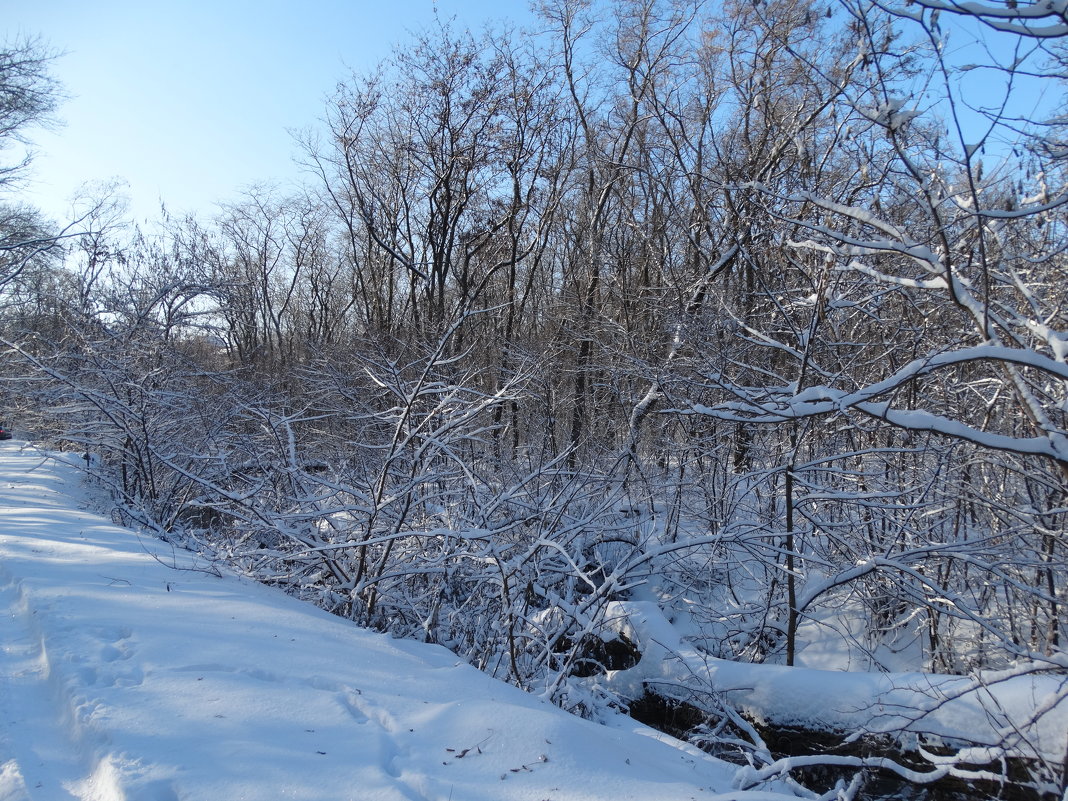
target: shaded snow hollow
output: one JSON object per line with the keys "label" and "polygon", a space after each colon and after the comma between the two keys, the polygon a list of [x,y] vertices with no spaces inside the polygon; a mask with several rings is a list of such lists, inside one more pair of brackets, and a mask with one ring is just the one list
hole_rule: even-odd
{"label": "shaded snow hollow", "polygon": [[234,576],[218,577],[196,570],[196,557],[114,525],[86,509],[77,469],[14,440],[0,446],[0,801],[276,801],[280,799],[446,801],[706,800],[728,792],[731,799],[775,799],[774,794],[729,792],[735,768],[623,718],[614,729],[584,721],[471,668],[442,647],[399,641],[364,630],[274,590]]}

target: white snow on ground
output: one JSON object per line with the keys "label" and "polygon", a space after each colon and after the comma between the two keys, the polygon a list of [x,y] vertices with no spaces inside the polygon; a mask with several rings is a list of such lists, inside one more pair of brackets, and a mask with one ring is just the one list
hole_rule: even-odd
{"label": "white snow on ground", "polygon": [[[77,470],[17,441],[0,444],[0,801],[275,801],[282,799],[443,801],[708,799],[729,790],[736,769],[631,722],[623,730],[590,724],[479,672],[440,647],[400,641],[368,632],[261,585],[229,575],[219,577],[197,569],[196,558],[114,525],[86,509]],[[731,793],[731,799],[774,799],[771,793]]]}

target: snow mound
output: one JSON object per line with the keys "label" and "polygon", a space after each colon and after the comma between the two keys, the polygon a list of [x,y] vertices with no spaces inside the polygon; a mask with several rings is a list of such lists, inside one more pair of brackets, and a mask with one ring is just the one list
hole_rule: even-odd
{"label": "snow mound", "polygon": [[609,675],[606,685],[628,697],[638,697],[646,685],[667,695],[684,698],[692,692],[714,693],[756,722],[782,727],[847,734],[892,734],[907,747],[913,747],[921,736],[924,741],[1003,747],[1008,755],[1062,762],[1068,752],[1068,675],[1042,671],[1063,664],[1052,658],[1042,665],[1021,664],[1013,668],[964,676],[923,673],[884,673],[835,671],[767,664],[748,664],[713,658],[688,645],[654,602],[618,602],[607,617],[643,651],[643,658],[635,667]]}

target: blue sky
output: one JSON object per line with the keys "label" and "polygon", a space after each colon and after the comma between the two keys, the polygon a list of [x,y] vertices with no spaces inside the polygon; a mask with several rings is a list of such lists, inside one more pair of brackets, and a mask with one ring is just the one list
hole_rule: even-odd
{"label": "blue sky", "polygon": [[[25,197],[59,222],[72,218],[69,200],[84,182],[122,181],[135,220],[157,218],[163,200],[171,213],[213,214],[217,202],[233,199],[241,188],[260,181],[285,185],[301,177],[293,158],[297,151],[289,130],[314,125],[323,113],[325,99],[352,71],[365,72],[410,38],[410,32],[432,24],[435,12],[461,27],[480,28],[487,22],[506,19],[520,26],[533,21],[525,0],[173,0],[0,0],[0,39],[34,34],[64,54],[53,66],[70,97],[58,111],[64,126],[53,132],[33,131],[37,155]],[[980,70],[968,76],[970,101],[980,103],[994,102],[1000,82],[998,74]],[[1050,110],[1051,98],[1040,99],[1039,85],[1019,84],[1013,109],[1032,114],[1036,104]],[[961,63],[985,56],[968,45],[972,34],[951,37],[952,59]],[[980,30],[984,38],[1000,39]]]}
{"label": "blue sky", "polygon": [[323,113],[324,99],[350,73],[370,70],[413,31],[432,23],[434,14],[477,30],[490,20],[508,19],[521,26],[531,20],[527,0],[303,0],[171,0],[0,0],[0,30],[7,41],[21,34],[39,35],[54,49],[65,52],[52,69],[70,97],[58,111],[64,127],[31,133],[37,153],[26,197],[58,221],[69,217],[69,199],[83,182],[122,180],[135,218],[157,217],[161,199],[172,213],[212,213],[216,202],[232,198],[242,187],[257,182],[287,183],[300,177],[292,161],[296,149],[288,130],[313,125]]}

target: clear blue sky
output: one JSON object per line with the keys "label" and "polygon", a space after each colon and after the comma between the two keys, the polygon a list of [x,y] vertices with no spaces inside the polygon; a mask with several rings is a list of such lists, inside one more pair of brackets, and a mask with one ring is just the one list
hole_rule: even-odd
{"label": "clear blue sky", "polygon": [[[37,34],[54,49],[66,52],[53,66],[70,97],[58,111],[64,126],[53,132],[32,132],[38,153],[25,197],[59,222],[70,218],[69,199],[83,182],[124,180],[134,219],[157,218],[161,199],[172,213],[212,214],[217,202],[234,198],[241,188],[257,182],[285,184],[300,178],[293,159],[296,149],[288,130],[314,125],[323,114],[325,98],[353,71],[366,72],[388,55],[393,46],[410,41],[410,32],[431,25],[435,14],[477,31],[488,21],[508,20],[520,27],[533,21],[527,0],[141,0],[0,0],[0,40]],[[996,102],[999,75],[979,70],[968,76],[973,103]],[[1013,110],[1032,114],[1036,105],[1049,109],[1054,102],[1024,80],[1017,88]],[[952,40],[953,60],[966,61],[976,58],[968,35]],[[981,29],[984,38],[1000,38]]]}
{"label": "clear blue sky", "polygon": [[532,20],[526,0],[207,0],[0,0],[0,38],[9,41],[20,34],[39,35],[54,49],[65,52],[52,69],[70,97],[58,110],[63,127],[53,132],[31,132],[37,153],[26,198],[57,220],[69,216],[69,198],[83,182],[123,179],[135,218],[157,217],[161,198],[172,212],[212,213],[216,202],[232,198],[241,187],[257,182],[287,183],[299,177],[293,162],[295,146],[287,130],[314,124],[323,115],[324,99],[352,71],[365,72],[387,56],[392,46],[409,40],[409,32],[432,24],[434,14],[478,31],[486,21],[506,19],[521,27]]}

